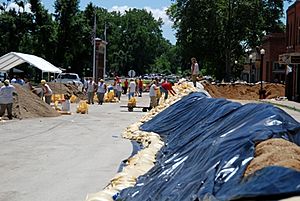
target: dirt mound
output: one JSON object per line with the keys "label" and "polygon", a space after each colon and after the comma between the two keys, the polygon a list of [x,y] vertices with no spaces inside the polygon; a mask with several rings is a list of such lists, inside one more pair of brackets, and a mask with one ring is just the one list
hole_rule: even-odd
{"label": "dirt mound", "polygon": [[[212,97],[217,98],[235,99],[238,100],[255,100],[259,99],[259,96],[260,84],[215,84],[205,83],[206,82],[202,83],[205,89]],[[269,99],[285,96],[285,85],[281,84],[268,83],[264,83],[263,85],[263,89],[266,90],[266,98]]]}
{"label": "dirt mound", "polygon": [[56,94],[64,94],[73,95],[77,96],[80,100],[85,100],[86,98],[86,97],[83,93],[83,92],[78,89],[78,87],[72,84],[68,84],[54,83],[48,82],[50,83],[47,83],[55,95]]}
{"label": "dirt mound", "polygon": [[26,118],[45,117],[56,117],[61,115],[55,111],[52,107],[47,104],[36,95],[27,89],[17,84],[16,84],[14,85],[18,94],[18,96],[14,98],[13,111],[13,116],[16,118]]}
{"label": "dirt mound", "polygon": [[262,142],[257,145],[256,146],[255,154],[255,158],[251,161],[246,170],[244,174],[244,176],[248,176],[261,169],[268,166],[281,166],[283,167],[295,169],[295,170],[300,171],[300,147],[297,145],[293,143],[283,139],[271,139]]}

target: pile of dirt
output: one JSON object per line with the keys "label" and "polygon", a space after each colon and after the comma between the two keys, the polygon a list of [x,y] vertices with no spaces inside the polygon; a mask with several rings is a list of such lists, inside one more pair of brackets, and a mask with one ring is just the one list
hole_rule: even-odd
{"label": "pile of dirt", "polygon": [[262,142],[256,145],[255,156],[255,158],[251,161],[246,170],[244,174],[245,178],[246,177],[261,169],[268,166],[281,166],[283,167],[295,169],[295,170],[300,171],[300,147],[297,145],[293,143],[283,139],[271,139]]}
{"label": "pile of dirt", "polygon": [[[213,97],[216,98],[237,99],[235,100],[255,100],[259,99],[259,96],[260,84],[240,84],[242,83],[236,84],[212,84],[205,82],[203,82],[204,89]],[[266,99],[270,99],[285,96],[285,85],[281,84],[269,83],[264,83],[263,85],[263,89],[266,90]]]}
{"label": "pile of dirt", "polygon": [[13,111],[13,116],[16,118],[27,118],[46,117],[56,117],[61,115],[49,105],[44,102],[43,100],[33,93],[26,88],[25,88],[20,85],[16,84],[14,85],[18,94],[18,96],[14,98]]}
{"label": "pile of dirt", "polygon": [[[35,94],[28,90],[28,89],[17,84],[14,84],[15,87],[18,94],[18,96],[14,97],[13,112],[13,117],[21,119],[25,118],[48,117],[56,117],[61,115],[49,105],[47,104],[40,98]],[[49,83],[48,83],[54,94],[65,94],[78,96],[79,100],[83,100],[86,99],[85,95],[79,90],[77,86],[71,84]],[[0,83],[0,87],[3,86]],[[38,86],[36,87],[40,87],[42,86]],[[3,118],[6,119],[6,117]]]}
{"label": "pile of dirt", "polygon": [[78,87],[72,84],[54,83],[48,82],[50,83],[47,83],[55,95],[56,94],[63,94],[74,95],[80,99],[81,100],[85,100],[86,98],[86,97],[83,93],[83,92],[78,89]]}

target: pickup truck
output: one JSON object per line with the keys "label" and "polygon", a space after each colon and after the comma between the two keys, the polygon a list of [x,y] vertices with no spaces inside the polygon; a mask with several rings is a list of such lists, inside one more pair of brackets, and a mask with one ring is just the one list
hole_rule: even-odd
{"label": "pickup truck", "polygon": [[80,79],[78,75],[79,74],[73,73],[62,73],[57,76],[57,77],[54,81],[54,82],[68,84],[74,84],[79,87],[82,87],[83,85],[83,84]]}

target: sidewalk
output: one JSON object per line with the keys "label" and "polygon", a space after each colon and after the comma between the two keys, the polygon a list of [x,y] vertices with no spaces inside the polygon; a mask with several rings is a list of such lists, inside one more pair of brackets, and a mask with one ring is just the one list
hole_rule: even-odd
{"label": "sidewalk", "polygon": [[261,100],[258,102],[268,103],[273,104],[273,105],[278,107],[282,109],[289,114],[299,122],[300,122],[300,103],[292,101],[285,100],[279,101],[272,99],[263,99],[265,100]]}

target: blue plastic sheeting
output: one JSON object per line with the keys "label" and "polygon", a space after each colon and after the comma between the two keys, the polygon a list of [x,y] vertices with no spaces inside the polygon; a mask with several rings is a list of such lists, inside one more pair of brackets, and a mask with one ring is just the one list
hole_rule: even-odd
{"label": "blue plastic sheeting", "polygon": [[292,195],[300,195],[300,172],[287,168],[271,166],[258,171],[245,178],[243,176],[245,169],[253,158],[255,150],[255,144],[270,138],[283,138],[299,145],[300,141],[299,129],[300,124],[282,110],[267,104],[249,104],[243,105],[223,99],[208,98],[202,93],[193,93],[180,100],[141,126],[142,131],[155,132],[162,136],[166,144],[159,153],[156,165],[145,175],[138,178],[138,182],[134,187],[123,190],[119,196],[119,200],[142,201],[172,201],[217,200],[230,200],[250,198],[260,198],[264,200],[271,198],[288,197]]}

